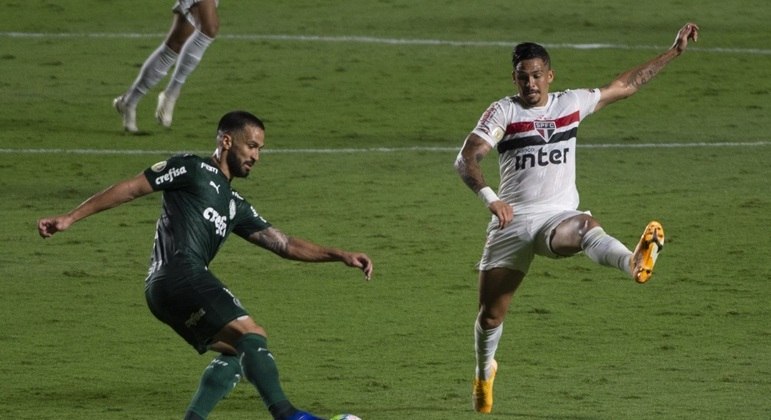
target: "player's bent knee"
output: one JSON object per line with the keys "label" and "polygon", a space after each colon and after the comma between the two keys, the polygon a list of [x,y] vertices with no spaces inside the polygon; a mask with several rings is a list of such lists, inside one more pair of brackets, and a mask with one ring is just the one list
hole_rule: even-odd
{"label": "player's bent knee", "polygon": [[558,230],[563,227],[573,234],[583,237],[584,234],[595,227],[599,226],[599,222],[590,215],[586,214],[579,214],[564,221],[558,228]]}
{"label": "player's bent knee", "polygon": [[505,313],[486,312],[483,307],[478,316],[478,320],[479,324],[482,329],[487,330],[496,328],[502,324],[505,317]]}
{"label": "player's bent knee", "polygon": [[558,255],[567,256],[573,255],[581,250],[581,244],[585,234],[596,227],[600,226],[599,222],[591,216],[586,214],[581,214],[566,219],[555,228],[551,235],[550,244],[552,251]]}
{"label": "player's bent knee", "polygon": [[221,342],[234,348],[236,343],[244,336],[250,334],[256,334],[267,338],[267,334],[264,328],[256,324],[252,318],[248,316],[243,316],[231,321],[220,330],[220,331],[213,339],[214,343]]}

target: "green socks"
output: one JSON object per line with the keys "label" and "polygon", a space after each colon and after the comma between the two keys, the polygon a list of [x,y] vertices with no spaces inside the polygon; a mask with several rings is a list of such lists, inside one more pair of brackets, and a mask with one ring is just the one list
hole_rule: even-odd
{"label": "green socks", "polygon": [[191,402],[186,411],[185,420],[194,420],[205,419],[214,408],[218,402],[224,398],[236,385],[239,381],[241,377],[241,368],[238,357],[221,354],[217,357],[206,367],[200,381],[199,386]]}
{"label": "green socks", "polygon": [[186,412],[184,420],[201,420],[206,419],[217,403],[225,397],[235,386],[239,381],[242,375],[256,388],[274,418],[281,419],[293,414],[296,410],[288,400],[280,386],[278,370],[272,355],[267,348],[267,338],[257,334],[245,334],[236,344],[237,356],[231,356],[222,354],[215,358],[205,369],[198,388]]}
{"label": "green socks", "polygon": [[236,347],[240,360],[243,373],[246,379],[256,387],[265,404],[269,409],[280,407],[288,402],[288,400],[280,386],[278,369],[274,360],[273,356],[267,348],[267,339],[261,335],[253,334],[246,334],[236,343]]}

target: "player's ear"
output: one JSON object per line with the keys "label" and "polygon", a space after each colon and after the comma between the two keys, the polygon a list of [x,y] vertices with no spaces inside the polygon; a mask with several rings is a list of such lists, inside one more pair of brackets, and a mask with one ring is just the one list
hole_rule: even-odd
{"label": "player's ear", "polygon": [[220,143],[223,150],[229,150],[232,146],[233,140],[232,136],[229,132],[225,132],[220,134]]}
{"label": "player's ear", "polygon": [[548,72],[548,83],[551,83],[554,79],[555,75],[554,70],[550,68]]}

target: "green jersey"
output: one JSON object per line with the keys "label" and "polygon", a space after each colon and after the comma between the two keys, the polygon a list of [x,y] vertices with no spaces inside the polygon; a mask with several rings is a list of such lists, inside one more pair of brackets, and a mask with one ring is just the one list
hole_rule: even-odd
{"label": "green jersey", "polygon": [[158,162],[143,172],[155,191],[163,190],[162,212],[157,222],[156,233],[149,271],[149,276],[170,262],[183,263],[206,268],[231,232],[245,238],[253,233],[271,226],[247,201],[231,188],[229,181],[211,159],[204,159],[192,154],[174,156],[165,161]]}

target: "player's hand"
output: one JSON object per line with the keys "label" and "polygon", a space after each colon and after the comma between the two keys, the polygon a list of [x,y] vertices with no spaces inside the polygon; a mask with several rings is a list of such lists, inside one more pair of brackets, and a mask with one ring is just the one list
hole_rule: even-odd
{"label": "player's hand", "polygon": [[38,232],[42,238],[47,238],[60,231],[66,230],[72,223],[71,219],[66,216],[58,216],[54,217],[46,218],[41,218],[38,222]]}
{"label": "player's hand", "polygon": [[698,42],[699,27],[694,23],[686,23],[678,32],[675,41],[672,47],[674,49],[678,52],[678,54],[683,52],[687,48],[689,39],[695,41],[693,42]]}
{"label": "player's hand", "polygon": [[370,280],[373,272],[373,264],[370,258],[366,254],[360,253],[350,253],[344,261],[345,264],[352,267],[360,268],[363,272],[366,280]]}
{"label": "player's hand", "polygon": [[493,215],[497,216],[498,222],[498,228],[502,229],[508,225],[513,219],[514,212],[512,206],[502,200],[498,200],[491,203],[489,209]]}

